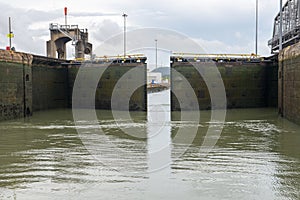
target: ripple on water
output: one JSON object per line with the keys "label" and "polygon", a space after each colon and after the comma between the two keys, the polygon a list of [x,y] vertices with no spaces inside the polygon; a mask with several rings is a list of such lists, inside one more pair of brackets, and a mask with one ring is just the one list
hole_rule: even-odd
{"label": "ripple on water", "polygon": [[[63,199],[67,196],[75,199],[84,198],[107,197],[104,199],[124,199],[122,195],[143,199],[145,190],[148,190],[149,184],[148,180],[156,174],[142,174],[147,168],[147,141],[125,136],[121,129],[129,130],[133,126],[139,129],[144,129],[148,126],[154,125],[143,120],[139,120],[135,123],[124,120],[117,123],[113,120],[100,120],[99,124],[106,132],[105,139],[91,134],[90,129],[95,129],[99,127],[95,122],[81,121],[77,127],[85,133],[81,137],[86,137],[84,143],[78,134],[73,121],[65,119],[60,120],[56,118],[48,121],[6,122],[0,124],[0,199],[13,199],[16,190],[16,199],[27,199],[34,198],[45,199],[50,198]],[[300,159],[298,154],[300,145],[297,135],[300,129],[282,126],[275,117],[267,120],[232,120],[225,123],[222,135],[213,150],[206,156],[201,155],[199,151],[205,132],[210,125],[219,127],[223,124],[219,122],[208,123],[204,122],[196,125],[192,122],[177,122],[163,123],[173,135],[180,128],[198,127],[198,132],[194,144],[176,143],[171,145],[172,155],[178,156],[177,152],[187,149],[184,155],[175,159],[171,166],[168,176],[157,174],[157,184],[162,193],[181,191],[184,187],[184,195],[188,200],[193,194],[198,198],[214,199],[299,199],[300,173]],[[92,145],[98,145],[94,155],[83,144]],[[164,185],[169,185],[173,190],[164,189]],[[133,170],[138,173],[125,173]],[[183,199],[174,195],[174,199]],[[188,132],[184,134],[192,134]]]}

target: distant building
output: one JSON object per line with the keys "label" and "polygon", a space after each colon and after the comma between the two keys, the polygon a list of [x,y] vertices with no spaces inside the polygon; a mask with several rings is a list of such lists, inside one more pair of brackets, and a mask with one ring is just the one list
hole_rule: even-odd
{"label": "distant building", "polygon": [[160,73],[162,74],[162,78],[161,83],[168,84],[170,84],[170,67],[161,67],[157,68],[151,71],[154,73]]}
{"label": "distant building", "polygon": [[147,75],[147,83],[161,83],[162,81],[162,74],[158,72],[148,72]]}

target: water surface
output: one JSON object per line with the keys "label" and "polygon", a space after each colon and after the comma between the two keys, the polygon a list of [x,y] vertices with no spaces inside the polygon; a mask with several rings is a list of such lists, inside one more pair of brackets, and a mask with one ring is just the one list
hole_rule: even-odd
{"label": "water surface", "polygon": [[[72,111],[68,109],[37,112],[32,118],[0,122],[0,199],[156,199],[286,199],[300,199],[300,127],[278,117],[276,108],[231,110],[227,111],[227,117],[221,137],[212,151],[206,157],[198,153],[207,128],[211,124],[208,120],[211,114],[207,111],[201,111],[201,121],[198,125],[198,131],[195,139],[192,144],[183,140],[174,144],[170,138],[175,136],[179,128],[192,126],[189,122],[181,122],[177,120],[179,113],[172,113],[173,122],[170,121],[171,117],[168,107],[169,97],[164,93],[151,94],[149,113],[130,113],[134,121],[122,120],[116,123],[113,119],[111,113],[106,111],[97,111],[99,125],[105,133],[101,136],[90,131],[97,128],[93,122],[84,122],[82,126],[77,128],[83,130],[84,134],[78,134],[72,117]],[[154,154],[148,154],[159,149],[164,149],[161,163]],[[96,145],[96,151],[91,151],[90,146]],[[177,158],[178,152],[185,152],[181,157]],[[157,165],[164,168],[155,171]],[[186,131],[187,136],[192,133]]]}

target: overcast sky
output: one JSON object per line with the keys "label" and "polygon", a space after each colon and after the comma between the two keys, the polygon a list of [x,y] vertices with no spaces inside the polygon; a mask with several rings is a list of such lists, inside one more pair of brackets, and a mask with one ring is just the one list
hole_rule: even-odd
{"label": "overcast sky", "polygon": [[[69,24],[77,24],[82,28],[88,28],[90,35],[89,41],[96,47],[113,35],[123,32],[123,12],[128,13],[127,24],[128,31],[151,27],[162,28],[175,31],[183,34],[197,42],[209,53],[253,53],[255,46],[255,0],[186,0],[182,1],[168,0],[109,0],[105,1],[93,0],[82,1],[76,0],[11,0],[0,2],[0,45],[3,49],[9,43],[6,37],[8,26],[8,16],[12,17],[14,34],[13,45],[19,51],[29,52],[42,55],[46,55],[46,40],[49,40],[49,23],[64,23],[63,7],[68,7],[69,13],[68,20]],[[272,37],[273,24],[273,20],[279,9],[279,0],[259,0],[259,54],[264,55],[269,55],[270,50],[266,43]]]}

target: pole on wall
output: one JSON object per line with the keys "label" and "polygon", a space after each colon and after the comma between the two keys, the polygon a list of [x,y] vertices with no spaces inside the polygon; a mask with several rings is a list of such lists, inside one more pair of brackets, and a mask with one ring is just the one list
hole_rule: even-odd
{"label": "pole on wall", "polygon": [[283,18],[282,14],[283,14],[282,8],[283,10],[282,5],[282,0],[280,0],[280,20],[279,35],[279,49],[281,52],[282,48],[282,40],[283,32],[282,34],[283,24]]}
{"label": "pole on wall", "polygon": [[258,0],[256,0],[256,34],[255,49],[255,54],[257,57],[258,53]]}
{"label": "pole on wall", "polygon": [[67,7],[64,8],[65,22],[66,27],[67,25]]}
{"label": "pole on wall", "polygon": [[158,64],[158,48],[157,44],[158,40],[156,38],[155,40],[155,44],[156,58],[155,56],[156,61],[155,66],[157,70]]}
{"label": "pole on wall", "polygon": [[122,16],[124,17],[124,59],[126,56],[126,18],[128,15],[124,13]]}
{"label": "pole on wall", "polygon": [[[281,62],[281,107],[279,111],[282,118],[283,116],[284,118],[284,68],[283,63],[284,65],[283,61],[279,61]],[[281,51],[283,47],[282,42],[283,30],[282,32],[283,26],[283,18],[282,14],[283,16],[282,0],[280,0],[280,18],[279,35],[279,51]]]}
{"label": "pole on wall", "polygon": [[12,32],[11,17],[9,17],[9,34],[8,32],[7,36],[9,39],[9,47],[7,47],[7,50],[12,50],[12,39],[14,36],[13,32]]}

